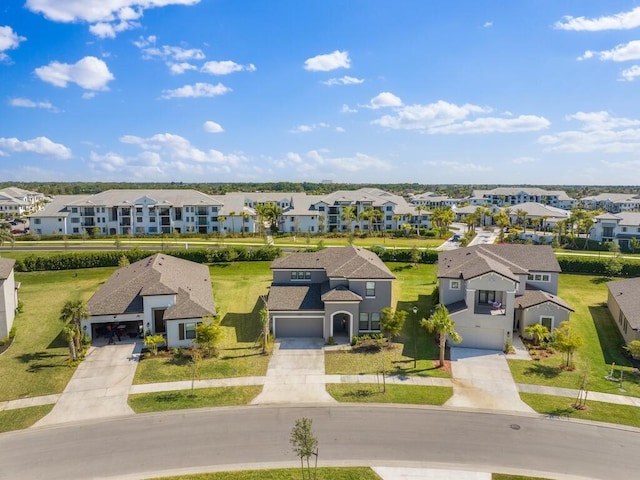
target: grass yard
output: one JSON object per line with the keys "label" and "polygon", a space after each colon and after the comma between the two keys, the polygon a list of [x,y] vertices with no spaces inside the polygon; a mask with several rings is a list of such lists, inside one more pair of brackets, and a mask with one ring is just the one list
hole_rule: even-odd
{"label": "grass yard", "polygon": [[226,387],[195,389],[193,392],[189,390],[129,395],[128,403],[136,413],[141,413],[172,410],[227,406],[246,405],[262,391],[262,386],[241,386],[237,387]]}
{"label": "grass yard", "polygon": [[10,400],[62,392],[75,370],[67,365],[68,353],[67,344],[61,336],[63,324],[59,319],[61,308],[66,301],[77,296],[88,299],[113,271],[112,267],[51,272],[16,273],[16,281],[21,283],[19,296],[24,308],[23,312],[17,316],[14,323],[18,332],[12,346],[0,358],[0,376],[2,383],[0,390],[0,400]]}
{"label": "grass yard", "polygon": [[452,387],[442,387],[386,384],[386,392],[383,392],[383,386],[381,382],[380,384],[327,384],[326,389],[330,395],[340,402],[379,403],[415,404],[424,405],[442,405],[452,396],[453,391]]}
{"label": "grass yard", "polygon": [[492,480],[548,480],[550,479],[539,477],[533,477],[518,475],[502,474],[498,474],[494,473],[493,475],[492,473]]}
{"label": "grass yard", "polygon": [[[269,262],[240,262],[228,264],[217,264],[210,266],[210,270],[217,311],[222,318],[223,338],[219,348],[219,358],[204,359],[199,369],[199,379],[247,376],[261,376],[266,374],[269,357],[262,354],[256,343],[261,331],[259,312],[264,306],[259,297],[266,294],[272,278]],[[144,359],[139,363],[134,380],[135,384],[190,380],[193,374],[192,365],[189,359],[168,356]]]}
{"label": "grass yard", "polygon": [[[438,348],[432,335],[428,334],[419,324],[420,319],[428,317],[431,307],[430,295],[436,285],[436,276],[437,266],[420,264],[416,267],[405,263],[389,263],[388,266],[398,279],[394,284],[393,301],[395,309],[408,311],[402,335],[396,339],[391,349],[384,350],[386,370],[388,374],[446,377],[451,376],[447,370],[437,368]],[[382,371],[382,353],[361,353],[353,351],[343,351],[341,352],[325,352],[325,367],[327,374],[374,374]],[[413,314],[412,309],[414,305],[418,307],[417,315]],[[414,357],[418,360],[414,369]]]}
{"label": "grass yard", "polygon": [[52,410],[53,405],[46,405],[42,406],[37,406],[4,411],[0,412],[0,433],[27,428],[31,426],[46,415]]}
{"label": "grass yard", "polygon": [[539,413],[552,416],[574,418],[602,422],[613,423],[627,425],[636,427],[640,427],[640,410],[638,407],[587,400],[585,410],[577,410],[571,407],[575,400],[571,398],[527,393],[520,393],[521,399]]}
{"label": "grass yard", "polygon": [[[559,295],[576,310],[571,315],[571,320],[577,333],[586,341],[574,355],[575,370],[567,371],[558,368],[561,364],[562,358],[560,353],[556,353],[549,357],[536,361],[508,360],[514,379],[518,383],[538,384],[568,388],[580,388],[583,376],[586,374],[588,390],[640,397],[640,376],[633,374],[631,362],[622,353],[623,340],[606,306],[607,290],[604,279],[592,276],[562,274],[560,278]],[[619,383],[604,379],[610,372],[612,362],[616,363],[616,375],[620,377],[620,370],[624,371],[622,388],[626,391],[621,391]]]}
{"label": "grass yard", "polygon": [[[155,480],[298,480],[301,478],[300,468],[293,469],[251,470],[242,471],[210,473],[160,478]],[[374,471],[367,467],[338,467],[336,468],[317,468],[317,480],[382,480]]]}

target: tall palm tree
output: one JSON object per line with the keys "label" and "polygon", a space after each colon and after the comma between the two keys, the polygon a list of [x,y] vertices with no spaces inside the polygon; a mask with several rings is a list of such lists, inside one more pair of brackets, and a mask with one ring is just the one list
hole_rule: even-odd
{"label": "tall palm tree", "polygon": [[13,247],[15,241],[14,237],[10,230],[10,225],[7,223],[2,223],[0,227],[0,246],[4,246],[5,243],[10,243]]}
{"label": "tall palm tree", "polygon": [[78,355],[81,350],[81,342],[82,332],[80,323],[82,319],[89,317],[90,315],[85,301],[79,298],[71,300],[67,300],[63,306],[60,315],[61,320],[69,324],[68,326],[73,328],[74,332],[74,343],[76,358],[71,359],[76,360]]}
{"label": "tall palm tree", "polygon": [[462,338],[455,329],[455,324],[449,315],[447,308],[442,304],[438,304],[433,312],[428,319],[421,319],[421,325],[430,333],[435,333],[439,335],[439,347],[440,351],[439,360],[439,367],[444,367],[446,342],[448,337],[453,343],[460,343]]}
{"label": "tall palm tree", "polygon": [[230,211],[229,214],[230,219],[231,217],[232,229],[232,233],[235,233],[235,224],[234,217],[236,216],[236,212],[234,211]]}
{"label": "tall palm tree", "polygon": [[350,232],[352,229],[352,223],[356,218],[356,207],[353,205],[342,206],[341,220],[347,224],[347,230]]}
{"label": "tall palm tree", "polygon": [[245,225],[250,217],[250,214],[246,211],[242,211],[241,215],[243,220],[243,225],[241,229],[241,233],[243,237],[244,236],[245,230]]}

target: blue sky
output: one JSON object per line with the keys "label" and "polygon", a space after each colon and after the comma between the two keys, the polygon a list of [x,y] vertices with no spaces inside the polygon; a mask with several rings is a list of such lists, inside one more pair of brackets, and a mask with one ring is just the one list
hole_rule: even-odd
{"label": "blue sky", "polygon": [[589,184],[638,185],[640,176],[640,0],[520,0],[516,1],[442,0],[4,0],[0,6],[0,179],[27,181],[180,181],[188,182],[323,181],[362,183]]}

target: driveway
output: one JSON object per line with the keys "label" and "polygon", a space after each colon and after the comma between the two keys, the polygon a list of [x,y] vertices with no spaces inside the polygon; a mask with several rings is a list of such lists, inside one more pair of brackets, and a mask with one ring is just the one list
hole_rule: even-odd
{"label": "driveway", "polygon": [[288,404],[311,403],[333,403],[337,402],[327,392],[325,386],[325,377],[323,340],[319,338],[283,338],[276,341],[265,379],[263,390],[251,403],[256,404]]}
{"label": "driveway", "polygon": [[498,351],[452,347],[450,352],[454,393],[452,397],[446,402],[444,406],[463,407],[481,409],[535,413],[530,407],[520,400],[517,388],[510,371],[504,353]]}
{"label": "driveway", "polygon": [[33,426],[39,426],[56,424],[75,421],[130,415],[134,414],[127,402],[129,392],[137,366],[142,345],[134,342],[125,342],[114,345],[91,346],[85,359],[79,366],[51,412]]}

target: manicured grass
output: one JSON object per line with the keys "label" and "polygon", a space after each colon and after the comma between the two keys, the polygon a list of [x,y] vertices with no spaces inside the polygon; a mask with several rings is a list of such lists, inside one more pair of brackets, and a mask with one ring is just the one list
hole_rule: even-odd
{"label": "manicured grass", "polygon": [[548,480],[550,479],[539,477],[532,477],[519,475],[499,474],[494,473],[493,475],[492,473],[492,480]]}
{"label": "manicured grass", "polygon": [[52,410],[53,405],[45,405],[43,406],[38,406],[4,411],[0,412],[0,433],[15,430],[27,428],[31,426],[46,415]]}
{"label": "manicured grass", "polygon": [[[407,315],[402,335],[396,338],[392,348],[385,351],[385,361],[386,369],[388,374],[446,377],[451,375],[445,370],[437,368],[438,349],[433,336],[427,333],[419,324],[420,320],[428,317],[431,307],[431,293],[436,285],[436,266],[420,264],[416,266],[404,263],[389,263],[388,266],[397,278],[393,291],[393,304],[395,309],[407,311]],[[353,351],[327,352],[325,356],[325,367],[327,374],[374,374],[382,371],[382,355],[378,353],[360,353]],[[412,309],[414,305],[418,307],[418,314],[413,314]],[[414,357],[418,359],[414,369]]]}
{"label": "manicured grass", "polygon": [[209,388],[190,390],[129,395],[128,403],[136,413],[172,410],[239,405],[246,405],[262,391],[262,386],[240,386],[238,387],[229,387]]}
{"label": "manicured grass", "polygon": [[[301,477],[300,467],[295,469],[252,470],[229,472],[222,472],[159,478],[155,480],[299,480]],[[374,471],[367,467],[340,467],[338,468],[317,468],[317,480],[382,480]]]}
{"label": "manicured grass", "polygon": [[[560,352],[539,361],[508,360],[514,379],[518,383],[537,384],[579,389],[583,377],[586,373],[588,390],[640,397],[640,376],[633,374],[630,361],[622,353],[623,340],[606,306],[607,291],[604,278],[584,275],[560,275],[559,295],[575,309],[570,318],[576,333],[582,337],[585,342],[574,355],[575,369],[570,371],[560,369],[562,358]],[[616,362],[616,376],[620,377],[620,370],[624,371],[623,376],[623,392],[619,390],[620,384],[606,379],[610,371],[612,362]]]}
{"label": "manicured grass", "polygon": [[381,403],[415,404],[424,405],[443,405],[452,395],[454,390],[450,387],[420,386],[387,384],[384,393],[382,383],[378,384],[327,384],[326,388],[330,395],[340,402]]}
{"label": "manicured grass", "polygon": [[61,336],[63,322],[59,320],[59,315],[64,302],[77,296],[87,300],[115,269],[111,268],[97,268],[51,272],[16,273],[16,281],[21,283],[19,297],[25,309],[15,319],[17,334],[13,344],[0,358],[0,376],[2,383],[0,390],[0,400],[10,400],[62,392],[75,370],[67,365],[68,351],[67,344]]}
{"label": "manicured grass", "polygon": [[571,398],[527,393],[520,393],[521,399],[539,413],[554,416],[574,418],[595,421],[627,425],[636,427],[640,427],[640,408],[627,405],[623,405],[587,400],[585,410],[576,410],[571,406],[576,400]]}
{"label": "manicured grass", "polygon": [[[266,294],[272,278],[269,262],[239,262],[228,264],[217,264],[210,266],[210,270],[217,311],[222,318],[223,338],[219,346],[219,358],[203,360],[199,369],[199,379],[247,376],[261,376],[266,374],[269,357],[262,354],[257,342],[261,332],[259,312],[264,306],[259,296]],[[188,359],[169,357],[146,358],[139,363],[134,380],[134,384],[190,380],[193,374],[191,363]]]}

